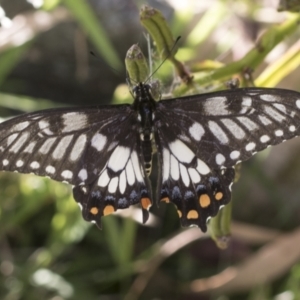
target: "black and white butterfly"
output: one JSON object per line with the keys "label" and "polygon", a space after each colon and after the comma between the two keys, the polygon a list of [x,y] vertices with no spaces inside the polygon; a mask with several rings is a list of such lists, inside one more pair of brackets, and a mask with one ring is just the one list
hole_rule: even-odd
{"label": "black and white butterfly", "polygon": [[278,144],[299,134],[300,128],[300,93],[288,90],[256,88],[245,88],[190,96],[155,102],[151,94],[151,85],[141,83],[133,88],[134,104],[83,108],[52,109],[22,115],[0,124],[0,170],[15,171],[22,173],[32,173],[72,184],[74,198],[82,208],[82,215],[85,220],[94,222],[101,226],[101,217],[139,203],[142,209],[144,223],[148,218],[148,211],[153,201],[148,175],[151,171],[152,154],[153,148],[157,150],[160,173],[158,181],[158,200],[174,203],[183,226],[197,225],[205,232],[208,218],[216,215],[220,207],[228,203],[231,197],[231,187],[234,177],[234,165],[249,158],[258,151],[262,150],[271,145]]}

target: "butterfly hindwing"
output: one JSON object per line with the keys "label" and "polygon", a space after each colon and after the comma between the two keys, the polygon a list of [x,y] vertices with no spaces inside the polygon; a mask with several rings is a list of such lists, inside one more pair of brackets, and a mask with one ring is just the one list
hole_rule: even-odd
{"label": "butterfly hindwing", "polygon": [[231,195],[230,187],[234,178],[234,168],[212,169],[202,160],[197,155],[197,149],[191,145],[185,140],[180,139],[181,135],[175,135],[165,123],[157,128],[156,139],[158,147],[159,159],[161,166],[161,172],[159,180],[158,198],[162,201],[174,203],[181,221],[182,226],[198,225],[205,232],[207,228],[206,223],[209,218],[216,215],[220,207],[226,204],[230,201]]}
{"label": "butterfly hindwing", "polygon": [[120,209],[124,209],[136,204],[140,204],[143,214],[143,222],[146,222],[148,218],[148,210],[152,204],[151,195],[151,189],[144,169],[143,158],[139,155],[140,151],[140,144],[135,131],[131,131],[130,135],[125,138],[126,144],[119,143],[112,152],[106,164],[99,174],[97,179],[93,182],[73,187],[73,194],[75,199],[82,207],[82,213],[85,220],[90,221],[95,221],[100,228],[101,226],[101,217],[108,215]]}

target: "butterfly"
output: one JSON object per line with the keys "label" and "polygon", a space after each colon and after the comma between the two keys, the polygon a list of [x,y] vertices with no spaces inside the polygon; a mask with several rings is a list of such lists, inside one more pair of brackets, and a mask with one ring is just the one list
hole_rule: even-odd
{"label": "butterfly", "polygon": [[[8,120],[0,124],[0,170],[35,174],[73,185],[73,196],[81,208],[84,219],[95,223],[101,228],[101,217],[106,216],[120,209],[124,209],[136,204],[141,205],[143,222],[147,221],[153,199],[175,204],[182,226],[196,225],[203,231],[207,231],[207,220],[218,213],[219,209],[230,201],[232,184],[235,176],[234,167],[237,163],[248,159],[257,152],[298,135],[300,130],[300,93],[291,90],[258,88],[242,88],[157,101],[152,98],[151,84],[139,83],[132,89],[134,100],[132,104],[101,106],[78,108],[64,108],[45,110],[22,115]],[[159,172],[157,195],[153,197],[148,176],[151,172],[153,151],[157,151]]]}

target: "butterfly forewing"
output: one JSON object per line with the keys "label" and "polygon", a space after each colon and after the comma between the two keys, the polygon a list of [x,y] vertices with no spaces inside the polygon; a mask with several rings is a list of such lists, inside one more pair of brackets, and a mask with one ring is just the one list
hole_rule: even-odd
{"label": "butterfly forewing", "polygon": [[212,168],[229,167],[234,165],[239,161],[243,161],[249,158],[256,152],[264,149],[270,145],[275,145],[298,135],[300,126],[300,94],[294,91],[275,89],[246,88],[180,98],[167,101],[161,101],[158,106],[160,113],[161,124],[168,124],[179,138],[192,148],[196,156],[202,160]]}
{"label": "butterfly forewing", "polygon": [[140,143],[135,113],[129,105],[98,107],[83,109],[56,109],[37,112],[20,116],[0,124],[0,145],[2,169],[8,171],[16,171],[22,173],[32,173],[42,176],[47,176],[54,180],[66,182],[74,185],[74,198],[82,207],[82,212],[85,219],[91,221],[95,220],[100,226],[100,217],[111,213],[120,208],[125,208],[137,203],[142,203],[145,222],[147,218],[147,209],[151,203],[148,179],[145,176],[143,160],[140,154]]}

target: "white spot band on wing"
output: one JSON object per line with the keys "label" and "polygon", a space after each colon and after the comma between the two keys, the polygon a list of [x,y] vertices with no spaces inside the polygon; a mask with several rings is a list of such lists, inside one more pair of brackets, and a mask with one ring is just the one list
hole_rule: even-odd
{"label": "white spot band on wing", "polygon": [[74,131],[86,128],[88,123],[88,118],[86,114],[75,112],[71,112],[63,115],[62,116],[64,128],[63,126],[62,131],[63,133],[68,132]]}
{"label": "white spot band on wing", "polygon": [[69,135],[62,138],[57,145],[52,154],[52,157],[55,159],[62,159],[67,149],[73,138],[73,135]]}
{"label": "white spot band on wing", "polygon": [[71,151],[70,158],[72,161],[76,161],[81,155],[84,149],[85,149],[87,138],[85,134],[81,134],[77,139]]}
{"label": "white spot band on wing", "polygon": [[209,116],[216,115],[227,115],[231,112],[228,111],[227,102],[227,98],[222,96],[219,96],[215,97],[207,98],[203,105],[203,107],[205,114]]}
{"label": "white spot band on wing", "polygon": [[122,146],[117,146],[111,155],[108,162],[108,169],[109,167],[112,171],[117,172],[124,169],[126,165],[129,158],[130,154],[131,153],[130,148]]}
{"label": "white spot band on wing", "polygon": [[202,125],[197,122],[196,122],[189,128],[189,132],[192,138],[193,138],[197,141],[200,141],[205,132],[205,131]]}
{"label": "white spot band on wing", "polygon": [[92,137],[91,144],[91,146],[95,148],[97,151],[101,151],[103,149],[107,142],[107,138],[103,134],[97,133]]}
{"label": "white spot band on wing", "polygon": [[221,144],[226,144],[230,141],[229,140],[226,134],[223,130],[217,123],[213,121],[209,121],[208,124],[210,130],[213,135],[218,139]]}
{"label": "white spot band on wing", "polygon": [[177,159],[179,162],[186,163],[190,163],[193,159],[195,156],[194,154],[189,147],[188,147],[180,140],[178,139],[168,145],[172,153]]}

